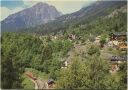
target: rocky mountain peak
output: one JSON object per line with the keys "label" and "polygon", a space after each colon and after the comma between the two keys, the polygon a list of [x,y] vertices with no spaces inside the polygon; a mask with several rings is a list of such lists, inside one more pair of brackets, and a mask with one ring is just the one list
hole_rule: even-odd
{"label": "rocky mountain peak", "polygon": [[27,8],[17,13],[13,14],[9,16],[4,20],[3,20],[1,24],[2,28],[2,30],[11,30],[16,31],[20,29],[25,28],[34,27],[34,26],[43,24],[49,22],[50,20],[54,20],[62,14],[54,7],[55,6],[49,5],[46,3],[40,2],[38,3],[33,6],[29,8]]}
{"label": "rocky mountain peak", "polygon": [[40,2],[36,4],[32,7],[37,8],[48,7],[50,6],[46,3]]}

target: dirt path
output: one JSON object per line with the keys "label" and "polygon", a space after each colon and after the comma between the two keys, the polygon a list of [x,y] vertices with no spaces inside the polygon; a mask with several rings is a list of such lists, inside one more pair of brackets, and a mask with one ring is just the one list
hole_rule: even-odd
{"label": "dirt path", "polygon": [[25,73],[26,76],[34,83],[35,87],[35,89],[49,89],[48,86],[47,81],[44,80],[44,81],[39,78],[35,77],[34,77],[32,73]]}
{"label": "dirt path", "polygon": [[[36,83],[35,88],[37,87],[37,89],[48,89],[48,85],[46,81],[43,81],[39,79],[35,80]],[[36,87],[36,85],[37,85],[37,86]]]}

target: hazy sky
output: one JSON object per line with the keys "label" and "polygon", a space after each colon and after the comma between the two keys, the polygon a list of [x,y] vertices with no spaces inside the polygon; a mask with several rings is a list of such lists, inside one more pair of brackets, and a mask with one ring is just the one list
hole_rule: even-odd
{"label": "hazy sky", "polygon": [[1,13],[0,15],[1,15],[0,21],[4,19],[11,14],[15,13],[24,9],[30,7],[39,2],[43,2],[47,3],[56,7],[58,11],[62,12],[64,14],[71,13],[77,11],[83,7],[86,6],[92,2],[96,0],[0,0],[1,1],[1,5],[0,9]]}

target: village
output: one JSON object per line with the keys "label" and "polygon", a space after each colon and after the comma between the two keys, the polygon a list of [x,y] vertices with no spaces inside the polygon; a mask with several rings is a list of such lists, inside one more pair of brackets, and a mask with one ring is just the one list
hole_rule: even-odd
{"label": "village", "polygon": [[[117,54],[113,54],[109,52],[108,53],[108,49],[112,49],[116,51],[122,52],[122,53],[127,51],[127,38],[126,34],[122,33],[114,33],[110,34],[108,38],[105,38],[106,42],[102,45],[101,44],[101,36],[99,36],[95,37],[93,44],[94,44],[100,47],[101,48],[100,53],[101,51],[101,55],[100,56],[107,60],[109,60],[110,66],[111,67],[110,72],[112,74],[116,73],[119,69],[120,64],[127,61],[127,55],[125,54],[121,55]],[[63,62],[61,69],[65,69],[69,67],[72,62],[72,59],[76,54],[81,55],[86,52],[87,47],[85,47],[87,46],[80,43],[82,42],[77,42],[76,44],[75,40],[79,38],[75,35],[71,34],[67,36],[68,40],[70,40],[70,41],[75,43],[73,49],[68,52],[67,57],[62,59],[61,61]],[[55,87],[55,82],[52,78],[47,80],[42,81],[42,80],[38,78],[40,77],[37,77],[33,76],[33,73],[28,71],[24,74],[34,83],[35,87],[35,89],[51,89]],[[52,35],[48,38],[52,40],[57,40],[59,37],[59,39],[64,37],[62,35],[54,36]],[[86,43],[90,43],[88,39]],[[42,39],[42,37],[39,38]],[[43,37],[45,37],[44,35]]]}
{"label": "village", "polygon": [[[25,2],[25,0],[21,0],[10,2],[11,0],[8,1],[2,0],[2,6],[7,8],[2,8],[3,14],[1,20],[1,89],[37,89],[41,90],[46,89],[63,89],[70,90],[75,89],[86,90],[103,90],[101,89],[110,90],[127,90],[127,48],[128,50],[127,41],[127,0],[119,0],[115,1],[111,0],[106,1],[102,0],[70,0],[70,2],[66,2],[69,0],[62,0],[62,2],[58,2],[58,0],[45,1],[43,0],[36,0],[33,2]],[[11,9],[17,12],[10,12]],[[18,11],[17,7],[22,7]],[[6,13],[4,9],[9,9]],[[8,13],[8,15],[5,14]]]}

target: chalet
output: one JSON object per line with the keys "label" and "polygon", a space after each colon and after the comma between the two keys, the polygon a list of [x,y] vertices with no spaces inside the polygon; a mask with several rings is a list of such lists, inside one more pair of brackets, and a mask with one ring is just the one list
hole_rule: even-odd
{"label": "chalet", "polygon": [[119,67],[120,63],[128,61],[127,60],[127,56],[113,56],[110,58],[111,68],[110,72],[113,73],[114,73],[119,70]]}
{"label": "chalet", "polygon": [[76,38],[76,36],[72,34],[68,35],[68,38],[71,40],[75,40]]}
{"label": "chalet", "polygon": [[123,50],[127,50],[127,41],[122,41],[124,42],[119,42],[118,45],[119,49]]}
{"label": "chalet", "polygon": [[127,60],[127,56],[114,56],[110,57],[111,62],[122,63],[122,62],[126,62]]}
{"label": "chalet", "polygon": [[115,40],[122,41],[126,41],[127,40],[127,36],[126,33],[120,33],[116,32],[118,33],[111,33],[110,35],[110,39],[111,41]]}
{"label": "chalet", "polygon": [[47,83],[49,88],[52,88],[53,87],[55,83],[53,79],[49,79]]}
{"label": "chalet", "polygon": [[111,34],[110,35],[110,41],[108,42],[109,46],[117,47],[119,49],[126,50],[127,48],[127,37],[126,33],[113,33]]}

